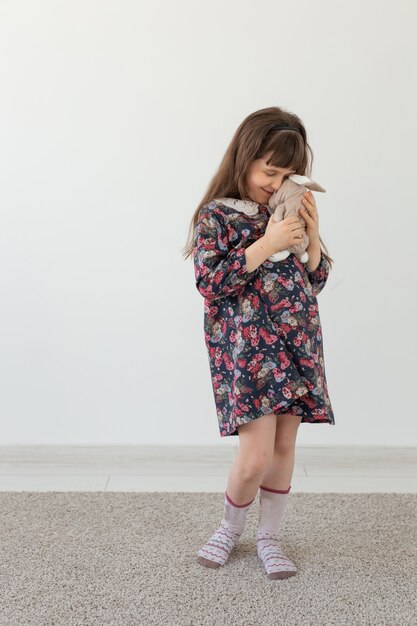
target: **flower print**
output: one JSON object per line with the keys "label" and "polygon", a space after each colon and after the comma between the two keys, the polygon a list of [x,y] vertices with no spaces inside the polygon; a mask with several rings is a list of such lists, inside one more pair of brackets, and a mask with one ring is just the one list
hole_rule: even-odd
{"label": "flower print", "polygon": [[233,350],[232,351],[232,355],[233,361],[236,361],[237,357],[241,354],[244,348],[246,342],[245,341],[242,332],[239,329],[239,331],[231,333],[230,338],[231,343],[234,344]]}
{"label": "flower print", "polygon": [[278,358],[280,362],[280,365],[281,369],[285,369],[290,365],[290,361],[287,356],[283,351],[280,351],[278,354]]}
{"label": "flower print", "polygon": [[260,307],[260,299],[258,295],[252,295],[251,299],[252,303],[252,306],[255,311],[259,311]]}
{"label": "flower print", "polygon": [[282,338],[286,339],[288,335],[288,333],[290,333],[292,329],[291,326],[283,322],[280,325],[280,334],[284,337]]}
{"label": "flower print", "polygon": [[230,340],[231,342],[236,344],[237,345],[241,344],[243,342],[244,344],[244,341],[243,334],[241,330],[236,330],[238,331],[232,331],[230,334]]}
{"label": "flower print", "polygon": [[261,403],[260,405],[263,413],[270,412],[271,406],[270,400],[265,396],[262,396]]}
{"label": "flower print", "polygon": [[252,324],[250,326],[245,328],[244,331],[244,338],[250,340],[252,346],[256,346],[258,345],[260,341],[260,337],[258,335],[258,331],[256,325]]}
{"label": "flower print", "polygon": [[254,216],[239,211],[233,202],[233,209],[214,201],[203,206],[199,214],[195,237],[195,266],[196,286],[204,298],[204,334],[208,351],[215,402],[221,436],[238,435],[237,426],[272,411],[300,415],[303,422],[326,422],[335,424],[325,379],[321,326],[316,295],[325,285],[327,278],[327,266],[322,257],[318,268],[312,273],[292,254],[278,263],[266,261],[252,272],[247,272],[245,248],[264,234],[269,216],[267,208],[259,205],[253,206]]}
{"label": "flower print", "polygon": [[274,334],[270,333],[265,329],[264,328],[260,328],[258,332],[259,332],[259,336],[267,345],[271,345],[275,343],[278,339],[278,336]]}
{"label": "flower print", "polygon": [[215,318],[218,312],[218,306],[214,305],[212,305],[208,307],[208,316],[212,318]]}
{"label": "flower print", "polygon": [[262,353],[256,353],[249,363],[247,365],[247,371],[252,374],[256,374],[259,370],[261,366],[260,360],[264,358]]}
{"label": "flower print", "polygon": [[223,359],[227,369],[230,370],[234,370],[234,364],[227,353],[225,351],[223,354]]}
{"label": "flower print", "polygon": [[238,331],[232,330],[230,333],[230,334],[229,338],[232,343],[234,343],[240,339],[241,333],[238,329]]}
{"label": "flower print", "polygon": [[270,308],[271,308],[271,311],[278,311],[284,308],[287,308],[291,306],[291,302],[289,298],[285,297],[279,300],[276,304],[272,304]]}
{"label": "flower print", "polygon": [[293,339],[294,345],[298,347],[300,347],[302,344],[304,340],[304,333],[302,332],[298,332],[296,336]]}
{"label": "flower print", "polygon": [[282,391],[285,398],[289,399],[292,397],[292,393],[290,388],[289,385],[286,385],[282,387]]}
{"label": "flower print", "polygon": [[276,287],[276,278],[274,274],[266,274],[268,275],[264,276],[263,283],[263,288],[266,293],[272,292]]}
{"label": "flower print", "polygon": [[223,356],[222,349],[219,347],[218,347],[214,349],[214,362],[216,366],[216,367],[220,367],[222,360],[222,354]]}
{"label": "flower print", "polygon": [[242,304],[243,317],[243,321],[247,322],[252,319],[254,312],[253,308],[252,307],[250,299],[246,298],[245,298]]}
{"label": "flower print", "polygon": [[309,356],[311,357],[312,355],[311,344],[311,340],[308,338],[306,338],[303,343],[304,352]]}
{"label": "flower print", "polygon": [[314,369],[314,361],[310,359],[302,358],[300,360],[300,365],[303,365],[312,369]]}
{"label": "flower print", "polygon": [[228,394],[231,390],[230,386],[228,384],[222,383],[217,390],[217,397],[219,401],[222,401],[222,398],[228,395]]}
{"label": "flower print", "polygon": [[294,288],[294,281],[291,279],[286,279],[280,276],[278,278],[278,282],[286,288],[287,290],[292,291]]}
{"label": "flower print", "polygon": [[213,323],[212,329],[212,333],[210,337],[210,341],[213,343],[216,343],[221,341],[224,335],[223,336],[222,328],[222,324],[218,321],[217,321]]}
{"label": "flower print", "polygon": [[195,279],[197,290],[208,300],[222,298],[242,290],[249,281],[259,273],[259,267],[251,272],[247,270],[245,251],[241,241],[236,247],[230,247],[230,242],[224,224],[224,219],[219,211],[207,205],[199,211],[197,223],[194,232],[194,243],[193,252]]}
{"label": "flower print", "polygon": [[274,367],[272,371],[273,371],[274,378],[276,382],[280,383],[286,378],[286,374],[284,370],[283,372],[283,369],[276,367]]}
{"label": "flower print", "polygon": [[[317,403],[315,399],[310,395],[306,395],[304,399],[303,397],[303,400],[310,409],[314,409],[317,407]],[[311,395],[312,394],[314,393],[314,389],[310,389],[309,391]]]}
{"label": "flower print", "polygon": [[269,376],[269,372],[273,369],[273,365],[269,363],[263,363],[259,370],[257,371],[256,375],[256,379],[258,383],[258,389],[262,387],[263,385],[263,381]]}
{"label": "flower print", "polygon": [[298,326],[298,324],[297,320],[294,316],[289,313],[289,311],[285,311],[283,314],[284,316],[284,313],[288,313],[288,314],[285,319],[285,322],[294,328]]}

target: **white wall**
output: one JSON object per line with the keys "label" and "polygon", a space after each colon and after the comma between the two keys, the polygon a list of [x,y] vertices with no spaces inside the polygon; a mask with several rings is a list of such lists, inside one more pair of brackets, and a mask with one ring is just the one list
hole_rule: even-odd
{"label": "white wall", "polygon": [[319,296],[328,383],[337,426],[301,424],[298,444],[335,444],[416,445],[416,268],[415,251],[417,202],[414,187],[416,160],[416,3],[401,0],[391,4],[374,1],[335,2],[223,1],[52,1],[5,1],[0,3],[1,140],[0,159],[0,440],[1,444],[86,443],[237,444],[237,438],[219,437],[203,331],[203,299],[195,287],[192,263],[181,258],[190,219],[235,130],[248,113],[274,104],[295,112],[304,120],[315,155],[313,175],[328,191],[316,194],[321,234],[336,262],[327,286]]}

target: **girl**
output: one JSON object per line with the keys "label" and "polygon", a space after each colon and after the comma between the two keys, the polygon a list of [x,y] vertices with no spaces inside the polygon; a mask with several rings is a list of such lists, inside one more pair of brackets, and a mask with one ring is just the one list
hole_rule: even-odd
{"label": "girl", "polygon": [[[270,196],[292,172],[310,176],[312,153],[304,126],[299,117],[278,107],[269,107],[250,114],[239,126],[191,222],[189,239],[185,248],[185,259],[193,253],[196,287],[204,298],[204,327],[220,436],[239,436],[239,453],[231,469],[223,501],[225,510],[219,528],[197,552],[197,560],[201,565],[216,568],[224,564],[243,531],[246,517],[260,487],[260,513],[257,534],[257,552],[269,578],[284,578],[297,574],[296,566],[283,552],[279,539],[279,530],[289,496],[294,462],[295,441],[300,422],[335,424],[326,382],[322,336],[317,297],[325,285],[333,262],[319,234],[319,222],[316,202],[311,192],[306,193],[298,214],[275,223],[267,205]],[[304,223],[309,239],[307,266],[300,262],[294,254],[279,262],[268,261],[270,255],[300,241]]]}

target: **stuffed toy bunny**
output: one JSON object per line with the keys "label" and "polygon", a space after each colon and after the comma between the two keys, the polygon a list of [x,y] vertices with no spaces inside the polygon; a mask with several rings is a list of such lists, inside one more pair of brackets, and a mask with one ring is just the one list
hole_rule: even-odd
{"label": "stuffed toy bunny", "polygon": [[282,260],[288,257],[290,253],[294,253],[302,263],[306,263],[308,260],[307,248],[309,244],[309,239],[306,232],[306,222],[298,210],[302,205],[302,198],[307,189],[314,191],[326,192],[326,190],[313,180],[306,176],[293,174],[281,184],[280,188],[270,196],[268,203],[268,209],[270,213],[274,215],[274,221],[278,222],[292,215],[297,215],[302,223],[303,229],[302,234],[303,238],[301,242],[286,249],[275,253],[267,259],[274,262]]}

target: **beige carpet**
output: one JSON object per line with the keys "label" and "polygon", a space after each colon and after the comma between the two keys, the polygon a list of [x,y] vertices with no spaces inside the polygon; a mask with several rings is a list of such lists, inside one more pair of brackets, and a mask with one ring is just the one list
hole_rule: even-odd
{"label": "beige carpet", "polygon": [[254,538],[259,511],[259,495],[249,513],[244,532],[225,566],[216,570],[205,569],[196,562],[195,552],[208,538],[219,524],[223,510],[223,494],[203,493],[37,492],[0,492],[0,626],[96,626],[146,626],[150,625],[167,626],[285,625],[289,626],[356,625],[417,626],[417,495],[392,493],[358,494],[330,494],[292,493],[283,523],[282,544],[299,569],[298,575],[285,580],[268,580],[257,555]]}

